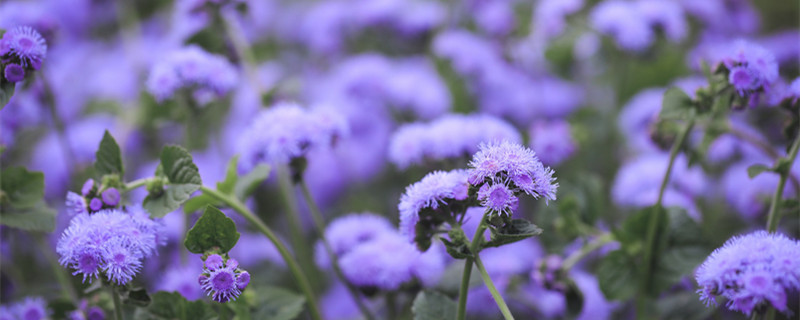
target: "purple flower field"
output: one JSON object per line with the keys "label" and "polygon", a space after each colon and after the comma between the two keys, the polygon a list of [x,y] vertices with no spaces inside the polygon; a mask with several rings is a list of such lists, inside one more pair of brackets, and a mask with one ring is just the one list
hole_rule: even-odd
{"label": "purple flower field", "polygon": [[800,313],[800,3],[796,1],[685,0],[0,0],[0,320],[264,320],[654,319],[797,319]]}

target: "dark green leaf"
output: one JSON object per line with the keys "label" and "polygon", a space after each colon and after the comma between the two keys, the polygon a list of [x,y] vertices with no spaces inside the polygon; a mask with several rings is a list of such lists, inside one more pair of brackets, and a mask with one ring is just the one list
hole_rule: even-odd
{"label": "dark green leaf", "polygon": [[234,189],[234,193],[238,199],[244,200],[265,180],[268,178],[271,170],[270,166],[265,164],[261,164],[252,169],[251,171],[239,178]]}
{"label": "dark green leaf", "polygon": [[278,287],[265,287],[256,290],[255,299],[256,307],[252,315],[254,319],[289,320],[297,318],[303,310],[303,306],[305,303],[305,298],[301,295],[295,293]]}
{"label": "dark green leaf", "polygon": [[45,204],[43,200],[33,207],[24,209],[18,209],[4,210],[2,214],[0,214],[0,224],[7,226],[29,231],[53,232],[55,225],[55,218],[56,212]]}
{"label": "dark green leaf", "polygon": [[457,307],[455,302],[451,299],[443,294],[433,291],[420,291],[417,295],[413,302],[412,308],[413,318],[415,320],[431,320],[454,319],[456,316],[456,311]]}
{"label": "dark green leaf", "polygon": [[142,308],[138,308],[135,319],[147,319],[192,320],[206,320],[215,319],[217,315],[208,303],[203,302],[202,300],[192,301],[187,301],[179,292],[156,292],[152,297],[152,301],[146,309]]}
{"label": "dark green leaf", "polygon": [[223,253],[227,253],[230,249],[234,247],[240,236],[232,219],[228,218],[225,214],[215,207],[208,206],[200,218],[188,232],[184,244],[187,249],[193,253],[201,254],[212,249],[218,249]]}
{"label": "dark green leaf", "polygon": [[116,141],[106,129],[98,149],[95,154],[96,161],[94,166],[98,174],[102,175],[113,174],[117,174],[121,177],[124,176],[124,170],[120,148]]}
{"label": "dark green leaf", "polygon": [[514,219],[501,228],[490,228],[491,232],[491,240],[483,246],[486,247],[498,247],[507,244],[512,243],[536,236],[540,235],[543,231],[539,227],[529,221],[522,219]]}
{"label": "dark green leaf", "polygon": [[682,89],[676,87],[672,87],[665,92],[659,117],[666,120],[686,120],[692,118],[695,114],[695,109],[691,99]]}
{"label": "dark green leaf", "polygon": [[15,83],[11,83],[6,81],[0,81],[0,111],[7,105],[11,98],[14,94],[15,88]]}
{"label": "dark green leaf", "polygon": [[239,155],[236,155],[230,159],[227,166],[225,178],[223,181],[217,183],[217,190],[223,193],[228,194],[232,194],[236,185],[238,177],[237,172],[237,168]]}
{"label": "dark green leaf", "polygon": [[129,290],[124,293],[122,297],[122,300],[124,303],[140,307],[144,307],[148,306],[151,302],[151,298],[147,292],[144,288],[134,288],[136,289]]}
{"label": "dark green leaf", "polygon": [[473,255],[469,251],[468,247],[462,243],[455,243],[448,240],[442,237],[441,240],[445,246],[447,253],[451,256],[456,259],[463,259],[471,257]]}
{"label": "dark green leaf", "polygon": [[762,164],[755,164],[750,166],[747,169],[748,176],[752,179],[764,172],[772,170],[768,167]]}
{"label": "dark green leaf", "polygon": [[31,172],[22,167],[10,167],[2,171],[0,179],[0,189],[4,193],[5,199],[0,200],[7,201],[9,205],[17,209],[22,209],[31,208],[37,205],[43,197],[44,193],[44,175],[40,172]]}
{"label": "dark green leaf", "polygon": [[199,172],[188,151],[178,146],[166,146],[161,153],[161,162],[156,174],[161,173],[168,179],[168,185],[166,190],[162,193],[155,193],[151,192],[144,200],[143,206],[153,217],[162,217],[168,213],[177,209],[186,201],[190,198],[192,194],[199,189],[202,183]]}
{"label": "dark green leaf", "polygon": [[637,289],[637,281],[639,278],[637,271],[637,266],[634,260],[622,250],[617,250],[610,253],[601,260],[597,268],[596,274],[601,290],[608,299],[613,300],[626,300],[632,298]]}

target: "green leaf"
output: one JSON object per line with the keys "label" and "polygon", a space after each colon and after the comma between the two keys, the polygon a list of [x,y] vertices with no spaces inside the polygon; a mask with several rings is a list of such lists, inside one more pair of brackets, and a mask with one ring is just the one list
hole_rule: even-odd
{"label": "green leaf", "polygon": [[412,310],[414,320],[430,320],[453,319],[456,317],[457,306],[455,302],[444,294],[434,291],[421,291],[413,301]]}
{"label": "green leaf", "polygon": [[0,81],[0,110],[2,110],[9,102],[15,91],[15,83],[11,83],[6,81]]}
{"label": "green leaf", "polygon": [[442,237],[441,240],[445,246],[447,253],[451,256],[456,259],[464,259],[468,258],[472,256],[466,244],[462,243],[458,243],[452,242]]}
{"label": "green leaf", "polygon": [[25,209],[34,207],[40,202],[44,194],[44,175],[40,172],[31,172],[22,167],[12,167],[3,170],[0,179],[0,188],[5,196],[3,202],[7,201],[9,205],[17,209]]}
{"label": "green leaf", "polygon": [[127,290],[121,294],[123,303],[140,307],[144,307],[148,306],[151,302],[151,298],[146,289],[142,288],[135,288],[130,290]]}
{"label": "green leaf", "polygon": [[161,162],[159,168],[156,172],[156,175],[162,174],[167,177],[168,183],[167,189],[163,192],[155,193],[151,192],[144,200],[143,206],[153,217],[162,217],[168,213],[177,209],[190,198],[192,194],[200,188],[202,184],[198,169],[192,159],[191,154],[183,148],[176,146],[166,146],[161,153]]}
{"label": "green leaf", "polygon": [[117,174],[121,177],[124,176],[124,170],[120,148],[116,141],[106,129],[98,149],[95,154],[96,162],[94,163],[94,167],[100,175]]}
{"label": "green leaf", "polygon": [[303,306],[305,303],[305,297],[296,293],[292,292],[288,290],[276,287],[265,287],[256,289],[255,300],[256,308],[252,314],[253,319],[288,320],[297,318],[303,310]]}
{"label": "green leaf", "polygon": [[637,281],[639,277],[637,270],[637,263],[627,254],[621,250],[617,250],[611,252],[601,260],[596,270],[596,274],[601,290],[608,299],[613,300],[627,300],[633,297],[637,289]]}
{"label": "green leaf", "polygon": [[665,92],[659,117],[666,120],[686,120],[692,118],[695,114],[694,104],[692,102],[691,98],[681,89],[676,87],[672,87]]}
{"label": "green leaf", "polygon": [[239,178],[235,185],[234,192],[237,198],[242,200],[247,198],[261,183],[268,178],[271,170],[271,166],[264,164],[260,164],[244,175]]}
{"label": "green leaf", "polygon": [[217,183],[217,190],[223,193],[228,194],[232,194],[236,185],[238,178],[237,171],[237,167],[239,156],[240,155],[236,155],[230,159],[227,166],[225,179],[222,181]]}
{"label": "green leaf", "polygon": [[769,171],[772,169],[762,164],[755,164],[750,166],[747,169],[748,176],[752,179],[764,172]]}
{"label": "green leaf", "polygon": [[217,315],[211,307],[211,305],[201,300],[189,302],[179,292],[162,292],[155,293],[152,297],[152,301],[148,308],[138,308],[134,318],[138,320],[150,319],[177,320],[208,320],[215,319]]}
{"label": "green leaf", "polygon": [[219,249],[222,253],[226,253],[234,247],[240,236],[232,219],[228,218],[225,214],[218,209],[212,206],[208,206],[200,218],[188,232],[184,244],[188,251],[198,254],[202,254],[213,249]]}
{"label": "green leaf", "polygon": [[40,201],[33,207],[22,209],[11,208],[10,210],[3,210],[2,214],[0,214],[0,224],[7,226],[29,231],[53,232],[55,225],[55,218],[56,212],[45,204],[44,201]]}
{"label": "green leaf", "polygon": [[543,231],[539,227],[529,221],[522,219],[514,219],[502,227],[498,228],[490,228],[491,232],[491,237],[489,242],[484,245],[484,247],[498,247],[507,244],[519,241],[532,237],[540,235]]}
{"label": "green leaf", "polygon": [[213,206],[219,206],[220,202],[214,198],[206,194],[202,194],[191,198],[184,203],[183,208],[184,213],[192,213],[205,208],[210,205]]}

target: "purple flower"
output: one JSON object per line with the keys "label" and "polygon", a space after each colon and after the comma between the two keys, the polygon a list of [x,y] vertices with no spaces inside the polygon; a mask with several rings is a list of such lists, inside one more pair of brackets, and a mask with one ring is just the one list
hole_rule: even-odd
{"label": "purple flower", "polygon": [[537,3],[534,13],[534,22],[538,28],[534,30],[538,30],[548,38],[553,38],[563,33],[567,25],[566,16],[574,13],[581,9],[584,4],[584,0],[544,0]]}
{"label": "purple flower", "polygon": [[505,140],[521,142],[521,136],[514,127],[501,119],[486,115],[457,115],[447,115],[427,124],[419,123],[408,124],[401,127],[393,134],[389,148],[389,159],[401,169],[413,164],[423,164],[425,160],[439,161],[453,159],[466,158],[478,151],[479,143]]}
{"label": "purple flower", "polygon": [[23,67],[17,64],[11,63],[6,66],[4,72],[5,79],[10,82],[15,83],[23,80],[25,76],[25,71]]}
{"label": "purple flower", "polygon": [[685,17],[683,8],[677,2],[666,0],[640,0],[636,2],[638,12],[646,19],[651,27],[659,27],[663,32],[669,41],[676,42],[682,41],[688,34],[688,24]]}
{"label": "purple flower", "polygon": [[789,292],[800,289],[800,258],[797,254],[800,250],[800,243],[781,234],[757,231],[746,235],[731,238],[721,247],[715,250],[696,271],[696,280],[700,287],[698,291],[701,299],[708,304],[716,304],[716,296],[724,296],[728,301],[726,305],[729,309],[749,315],[759,307],[771,306],[780,311],[787,312],[786,300]]}
{"label": "purple flower", "polygon": [[717,56],[712,58],[712,64],[723,64],[729,71],[729,81],[743,97],[746,93],[750,93],[758,91],[769,91],[770,87],[778,80],[778,65],[773,54],[757,44],[742,40],[738,40],[727,45],[717,53]]}
{"label": "purple flower", "polygon": [[[747,169],[754,161],[743,161],[729,167],[723,175],[721,182],[725,198],[730,206],[738,213],[742,216],[748,219],[753,219],[757,218],[765,213],[770,199],[778,184],[779,177],[772,173],[767,172],[759,175],[751,179],[747,173]],[[788,197],[792,194],[793,188],[790,183],[784,191],[784,197]]]}
{"label": "purple flower", "polygon": [[239,145],[239,150],[242,155],[241,168],[247,171],[260,163],[289,163],[292,159],[304,157],[311,148],[318,147],[324,148],[331,145],[338,138],[347,134],[348,127],[345,119],[330,109],[323,109],[307,110],[294,103],[283,102],[259,113],[244,133]]}
{"label": "purple flower", "polygon": [[[613,201],[618,205],[645,206],[653,203],[642,203],[652,198],[649,194],[657,194],[669,161],[668,155],[663,153],[644,154],[628,161],[619,169],[613,183],[611,193]],[[700,196],[705,194],[707,186],[707,177],[700,167],[689,168],[686,156],[677,156],[675,162],[668,187],[687,196]]]}
{"label": "purple flower", "polygon": [[[325,231],[325,236],[330,245],[333,252],[336,256],[342,256],[353,250],[353,248],[363,243],[373,240],[383,233],[394,232],[395,228],[388,219],[373,213],[361,213],[359,214],[349,214],[334,220],[328,225]],[[315,255],[315,260],[320,267],[327,268],[330,264],[328,255],[324,248],[322,243],[318,242],[316,246]]]}
{"label": "purple flower", "polygon": [[161,291],[177,291],[188,300],[197,300],[203,296],[203,291],[198,285],[197,279],[196,275],[203,270],[195,264],[181,265],[177,263],[172,263],[163,273],[160,279],[156,284],[156,290]]}
{"label": "purple flower", "polygon": [[424,215],[425,223],[432,223],[432,227],[455,218],[451,216],[456,212],[450,212],[447,207],[467,199],[468,191],[467,172],[463,170],[454,170],[449,172],[435,171],[428,174],[421,180],[407,187],[400,200],[398,207],[400,214],[400,232],[413,243],[423,211],[433,210],[434,216]]}
{"label": "purple flower", "polygon": [[551,121],[539,121],[534,123],[530,130],[530,146],[536,153],[543,164],[550,165],[557,165],[563,161],[571,157],[576,150],[577,146],[572,136],[570,124],[563,120],[553,120]]}
{"label": "purple flower", "polygon": [[481,186],[485,183],[490,185],[505,184],[514,192],[523,192],[536,198],[542,197],[547,201],[556,199],[556,191],[558,186],[553,175],[553,170],[543,165],[536,156],[535,152],[516,143],[505,141],[482,144],[470,163],[469,183],[475,186]]}
{"label": "purple flower", "polygon": [[59,263],[75,270],[74,274],[83,274],[83,280],[97,278],[102,271],[109,280],[121,284],[129,282],[141,268],[142,259],[153,254],[159,243],[161,229],[158,223],[149,219],[140,212],[136,211],[129,213],[117,210],[103,210],[90,215],[77,215],[71,221],[69,227],[65,229],[55,251],[60,255]]}
{"label": "purple flower", "polygon": [[87,203],[84,197],[73,192],[68,192],[67,195],[65,204],[68,210],[68,214],[73,215],[80,215],[87,212]]}
{"label": "purple flower", "polygon": [[440,33],[434,38],[433,49],[436,55],[450,60],[455,70],[462,74],[479,75],[489,71],[487,70],[502,62],[500,56],[499,48],[494,45],[485,39],[463,30],[452,30]]}
{"label": "purple flower", "polygon": [[518,204],[518,200],[513,191],[508,188],[505,184],[492,184],[494,185],[484,184],[480,189],[478,193],[478,200],[481,201],[481,205],[499,214],[510,216],[512,212],[516,211]]}
{"label": "purple flower", "polygon": [[580,291],[583,297],[583,305],[580,313],[575,320],[599,320],[610,319],[614,310],[617,306],[616,303],[608,301],[601,290],[598,281],[596,277],[586,272],[575,270],[570,272],[570,276]]}
{"label": "purple flower", "polygon": [[95,212],[101,210],[103,206],[103,201],[98,198],[92,198],[89,202],[89,209],[93,212]]}
{"label": "purple flower", "polygon": [[48,319],[51,312],[47,307],[47,303],[42,297],[28,297],[23,300],[13,305],[11,310],[15,316],[11,319],[34,320],[41,320]]}
{"label": "purple flower", "polygon": [[119,204],[120,199],[120,195],[118,190],[117,189],[112,187],[103,191],[101,196],[104,203],[108,206],[113,207],[117,206],[117,204]]}
{"label": "purple flower", "polygon": [[149,92],[155,96],[159,102],[171,98],[180,88],[189,88],[193,90],[195,99],[202,104],[209,101],[211,97],[223,97],[238,84],[238,74],[234,66],[223,57],[208,53],[196,46],[188,46],[166,54],[165,58],[153,66],[148,77],[146,86]]}
{"label": "purple flower", "polygon": [[81,189],[81,194],[84,196],[89,196],[94,190],[95,184],[94,180],[90,178],[83,185]]}
{"label": "purple flower", "polygon": [[[227,258],[223,259],[220,255],[212,254],[207,258],[203,272],[199,275],[198,280],[203,290],[216,301],[222,303],[235,300],[249,284],[250,274],[238,267],[238,263],[235,259]],[[209,269],[209,264],[208,259],[212,259],[210,266],[216,268],[213,270]]]}
{"label": "purple flower", "polygon": [[5,33],[0,41],[0,56],[4,56],[25,67],[35,70],[39,69],[46,53],[47,47],[45,41],[37,31],[32,28],[25,26],[19,26]]}
{"label": "purple flower", "polygon": [[604,34],[614,37],[618,46],[622,49],[630,51],[644,51],[653,41],[655,36],[646,17],[639,12],[636,2],[616,0],[607,0],[600,3],[593,8],[590,16],[590,20],[592,27]]}

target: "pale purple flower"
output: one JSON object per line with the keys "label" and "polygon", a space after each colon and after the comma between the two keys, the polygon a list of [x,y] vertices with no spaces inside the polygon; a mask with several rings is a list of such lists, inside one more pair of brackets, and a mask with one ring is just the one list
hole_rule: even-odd
{"label": "pale purple flower", "polygon": [[543,164],[555,166],[568,159],[576,152],[577,145],[572,136],[570,124],[563,120],[553,120],[551,121],[537,121],[531,127],[530,132],[530,142],[529,146],[534,150]]}
{"label": "pale purple flower", "polygon": [[400,215],[400,231],[411,243],[415,241],[417,225],[420,221],[423,210],[432,210],[437,213],[433,216],[426,215],[422,217],[426,223],[442,224],[446,221],[455,219],[458,212],[449,212],[449,205],[456,204],[468,198],[468,191],[467,172],[463,170],[454,170],[449,172],[435,171],[428,174],[420,181],[408,186],[401,197],[398,207]]}
{"label": "pale purple flower", "polygon": [[553,170],[543,165],[532,150],[513,142],[506,141],[482,144],[470,163],[469,182],[475,186],[481,186],[485,183],[490,185],[499,184],[505,184],[516,193],[521,192],[537,198],[541,197],[548,201],[556,199],[556,191],[558,186],[553,175]]}
{"label": "pale purple flower", "polygon": [[[325,231],[325,237],[330,245],[333,252],[336,256],[343,256],[361,244],[372,240],[387,232],[395,232],[395,228],[388,219],[373,213],[366,212],[357,214],[349,214],[333,220],[327,227]],[[328,254],[324,248],[322,242],[318,242],[315,249],[315,259],[317,264],[321,267],[326,268],[330,266]]]}
{"label": "pale purple flower", "polygon": [[608,35],[614,38],[618,47],[624,50],[633,51],[643,51],[649,47],[654,40],[655,35],[650,27],[648,19],[639,11],[636,3],[631,1],[613,0],[607,0],[600,3],[593,8],[590,15],[590,22],[593,28],[604,34]]}
{"label": "pale purple flower", "polygon": [[45,41],[37,31],[30,27],[25,26],[21,26],[7,31],[0,40],[0,56],[15,62],[24,67],[30,69],[35,70],[39,69],[47,51],[47,45]]}
{"label": "pale purple flower", "polygon": [[234,66],[222,56],[211,54],[196,46],[191,45],[171,52],[153,66],[148,77],[146,86],[149,92],[155,96],[158,101],[163,101],[173,97],[177,90],[184,88],[191,89],[199,103],[209,102],[208,96],[223,97],[238,84],[239,78],[238,73]]}
{"label": "pale purple flower", "polygon": [[23,67],[17,64],[11,63],[5,66],[4,73],[5,79],[13,83],[19,82],[23,80],[25,76],[25,71]]}
{"label": "pale purple flower", "polygon": [[250,274],[239,268],[238,262],[234,259],[220,256],[221,255],[213,254],[208,256],[204,264],[205,267],[203,271],[198,277],[198,281],[202,289],[215,301],[223,303],[236,300],[250,282]]}

